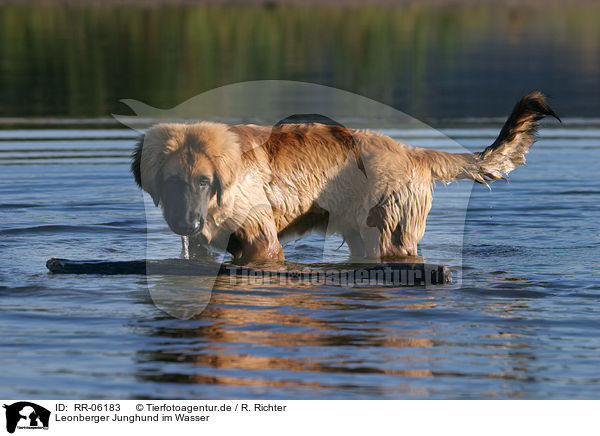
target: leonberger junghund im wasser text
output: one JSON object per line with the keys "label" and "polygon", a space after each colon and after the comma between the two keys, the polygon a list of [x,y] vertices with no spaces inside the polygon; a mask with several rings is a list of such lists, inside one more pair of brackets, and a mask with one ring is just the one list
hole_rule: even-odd
{"label": "leonberger junghund im wasser text", "polygon": [[282,124],[271,127],[201,122],[190,124],[158,124],[148,130],[138,144],[133,154],[132,170],[138,185],[150,194],[156,206],[160,205],[171,231],[189,238],[197,247],[220,243],[238,261],[283,260],[280,238],[318,228],[341,234],[353,255],[371,258],[394,258],[417,255],[417,245],[424,234],[426,219],[431,207],[433,182],[467,179],[480,183],[499,179],[525,161],[525,156],[533,142],[539,120],[548,115],[558,118],[548,106],[542,93],[534,92],[523,97],[516,105],[495,142],[481,152],[453,154],[408,146],[384,135],[367,130],[347,129],[341,126],[316,123]]}

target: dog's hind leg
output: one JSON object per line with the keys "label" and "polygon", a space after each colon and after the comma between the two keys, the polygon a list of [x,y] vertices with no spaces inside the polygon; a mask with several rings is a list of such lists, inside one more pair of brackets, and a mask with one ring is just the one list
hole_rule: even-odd
{"label": "dog's hind leg", "polygon": [[394,242],[393,233],[401,233],[400,225],[397,232],[381,231],[380,229],[372,227],[364,230],[362,234],[365,242],[365,249],[366,257],[379,260],[387,259],[387,260],[400,258],[417,255],[417,243],[398,242]]}
{"label": "dog's hind leg", "polygon": [[400,258],[410,256],[418,256],[417,247],[419,242],[424,235],[427,216],[431,207],[432,199],[431,189],[429,185],[424,183],[411,183],[407,188],[401,191],[391,193],[370,209],[361,232],[362,237],[365,243],[366,256],[370,258],[387,259]]}

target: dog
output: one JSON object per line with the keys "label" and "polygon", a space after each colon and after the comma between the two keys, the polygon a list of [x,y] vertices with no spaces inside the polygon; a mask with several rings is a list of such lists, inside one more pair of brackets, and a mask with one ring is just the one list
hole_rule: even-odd
{"label": "dog", "polygon": [[408,146],[382,134],[367,130],[348,129],[336,123],[283,123],[270,127],[254,125],[230,125],[205,121],[189,124],[158,124],[147,130],[134,149],[131,168],[137,185],[151,196],[156,206],[161,205],[164,218],[172,231],[189,239],[201,254],[211,245],[225,248],[236,262],[284,260],[281,238],[315,229],[341,234],[353,255],[367,258],[392,259],[417,255],[417,246],[425,231],[426,219],[431,207],[433,184],[437,181],[446,183],[461,179],[467,179],[483,184],[500,179],[525,161],[525,155],[533,143],[540,119],[548,115],[560,120],[547,103],[543,93],[533,92],[518,101],[495,141],[481,152],[456,154]]}

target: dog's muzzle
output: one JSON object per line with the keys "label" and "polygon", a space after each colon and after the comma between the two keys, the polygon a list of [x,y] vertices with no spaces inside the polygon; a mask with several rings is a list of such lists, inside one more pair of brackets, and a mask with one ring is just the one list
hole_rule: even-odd
{"label": "dog's muzzle", "polygon": [[170,227],[172,231],[179,235],[184,236],[191,236],[199,232],[202,228],[202,220],[197,220],[190,222],[184,219],[179,219],[169,224],[169,228]]}

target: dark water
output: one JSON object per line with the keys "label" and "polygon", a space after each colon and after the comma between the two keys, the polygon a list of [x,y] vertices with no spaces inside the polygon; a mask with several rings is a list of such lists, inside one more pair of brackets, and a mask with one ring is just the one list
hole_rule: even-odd
{"label": "dark water", "polygon": [[[598,177],[600,121],[588,119],[567,119],[562,126],[547,125],[528,158],[528,165],[514,172],[509,183],[494,183],[492,192],[475,185],[469,204],[463,248],[464,276],[459,287],[353,289],[331,286],[292,288],[272,285],[247,289],[223,285],[214,291],[208,308],[192,321],[170,317],[153,305],[143,276],[51,276],[44,270],[48,257],[126,259],[145,257],[146,223],[143,200],[128,171],[128,157],[135,133],[129,130],[72,129],[2,130],[0,137],[0,397],[27,398],[316,398],[599,398],[600,324],[599,226],[600,181]],[[446,133],[469,149],[478,151],[495,137],[499,122],[453,123]],[[437,241],[451,225],[441,204],[434,201],[426,241]],[[288,258],[299,261],[310,260],[314,242],[310,237],[288,248]],[[413,132],[407,142],[444,147],[441,143]],[[402,139],[403,131],[390,131]]]}
{"label": "dark water", "polygon": [[600,117],[600,3],[589,1],[549,2],[538,0],[512,2],[490,1],[404,1],[397,5],[359,4],[341,6],[334,0],[331,4],[283,5],[270,1],[265,3],[213,5],[163,1],[106,1],[98,2],[33,1],[0,3],[0,116],[105,116],[125,110],[118,100],[128,98],[142,101],[155,107],[168,108],[215,87],[244,81],[269,79],[303,81],[336,87],[380,101],[419,118],[478,116],[500,116],[520,96],[537,88],[551,94],[562,117]]}

